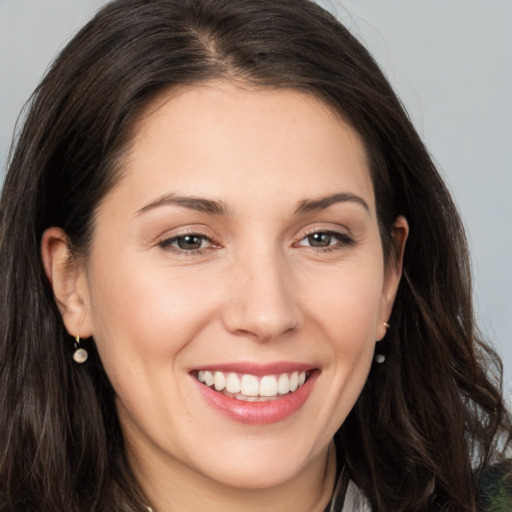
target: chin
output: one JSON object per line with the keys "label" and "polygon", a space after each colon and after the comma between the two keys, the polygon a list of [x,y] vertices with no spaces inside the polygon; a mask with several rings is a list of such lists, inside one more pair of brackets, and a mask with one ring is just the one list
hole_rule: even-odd
{"label": "chin", "polygon": [[258,490],[275,488],[280,486],[293,479],[302,468],[290,465],[290,461],[287,461],[285,465],[275,464],[275,460],[269,463],[265,464],[236,464],[232,466],[219,468],[214,472],[209,475],[205,475],[208,479],[216,481],[223,486],[227,486],[239,490]]}
{"label": "chin", "polygon": [[[325,460],[325,453],[328,447],[327,440],[325,448],[313,451],[311,446],[300,450],[300,442],[277,443],[270,440],[264,441],[260,440],[253,443],[245,441],[243,446],[236,446],[217,452],[221,454],[221,459],[205,468],[202,460],[203,471],[201,471],[205,477],[222,485],[241,490],[256,490],[269,489],[281,486],[292,480],[302,472],[307,472],[309,468],[314,469],[317,464],[323,465]],[[215,460],[219,455],[210,454],[205,456],[210,460]]]}

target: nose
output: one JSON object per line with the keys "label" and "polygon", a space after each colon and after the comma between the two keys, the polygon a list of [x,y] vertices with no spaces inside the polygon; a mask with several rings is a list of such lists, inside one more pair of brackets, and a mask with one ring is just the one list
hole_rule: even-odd
{"label": "nose", "polygon": [[229,332],[239,335],[251,337],[260,341],[267,341],[292,332],[298,329],[302,322],[302,314],[297,301],[297,291],[292,278],[292,273],[283,255],[259,256],[254,254],[236,264],[231,275],[228,303],[224,311],[223,317],[224,325]]}

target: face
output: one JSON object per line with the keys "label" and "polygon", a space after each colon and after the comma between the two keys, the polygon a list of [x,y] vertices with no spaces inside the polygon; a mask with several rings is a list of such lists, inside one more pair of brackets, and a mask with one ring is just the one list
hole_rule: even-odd
{"label": "face", "polygon": [[79,326],[82,336],[92,335],[116,393],[119,415],[129,454],[140,463],[173,469],[238,488],[260,488],[285,482],[315,464],[355,403],[368,376],[377,340],[383,337],[399,278],[396,268],[385,269],[373,190],[363,145],[354,131],[316,99],[294,91],[245,89],[219,83],[176,90],[154,103],[137,127],[134,142],[125,159],[122,178],[99,207],[91,251],[79,279],[84,304]]}

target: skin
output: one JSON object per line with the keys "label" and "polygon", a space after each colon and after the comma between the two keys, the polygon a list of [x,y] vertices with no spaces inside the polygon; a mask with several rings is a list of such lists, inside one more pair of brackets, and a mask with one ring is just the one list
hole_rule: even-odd
{"label": "skin", "polygon": [[[334,485],[335,462],[328,452],[332,437],[351,410],[368,376],[377,340],[383,339],[401,274],[401,260],[408,229],[405,219],[397,218],[392,233],[398,256],[385,268],[373,190],[364,149],[356,133],[318,100],[295,91],[246,88],[218,82],[175,90],[157,99],[137,125],[132,146],[124,160],[123,177],[98,208],[92,247],[86,259],[70,266],[66,235],[59,227],[46,230],[42,243],[43,260],[69,333],[93,337],[115,392],[130,463],[155,512],[204,510],[214,511],[322,511],[328,502]],[[243,424],[223,415],[203,398],[190,369],[242,361],[262,364],[283,361],[306,363],[317,369],[318,376],[304,405],[285,420],[263,425]],[[224,212],[199,211],[193,206],[168,200],[179,196],[213,200]],[[306,200],[311,202],[343,192],[343,199],[297,212]],[[200,250],[178,247],[191,232],[198,235]]]}

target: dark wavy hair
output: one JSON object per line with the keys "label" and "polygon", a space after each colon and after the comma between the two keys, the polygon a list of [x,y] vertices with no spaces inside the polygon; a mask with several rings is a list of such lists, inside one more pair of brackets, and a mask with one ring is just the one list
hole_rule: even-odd
{"label": "dark wavy hair", "polygon": [[135,124],[150,102],[169,88],[220,79],[273,88],[292,88],[321,99],[357,131],[366,147],[376,198],[380,230],[386,259],[391,257],[391,228],[398,214],[407,217],[411,229],[404,259],[403,276],[385,340],[386,364],[374,366],[357,404],[335,436],[339,462],[369,500],[373,510],[381,512],[425,511],[430,507],[457,512],[474,512],[478,501],[476,481],[482,469],[492,463],[510,439],[511,425],[501,395],[501,362],[490,348],[480,341],[474,323],[468,255],[462,224],[449,194],[396,95],[368,52],[335,18],[309,0],[117,0],[107,5],[76,35],[57,58],[32,97],[24,125],[13,148],[1,200],[0,223],[0,511],[143,511],[146,502],[127,464],[112,389],[91,340],[87,341],[91,360],[81,367],[72,363],[72,340],[65,330],[41,261],[40,242],[45,228],[61,226],[68,235],[72,254],[88,257],[97,206],[122,175],[122,157],[130,143]]}

